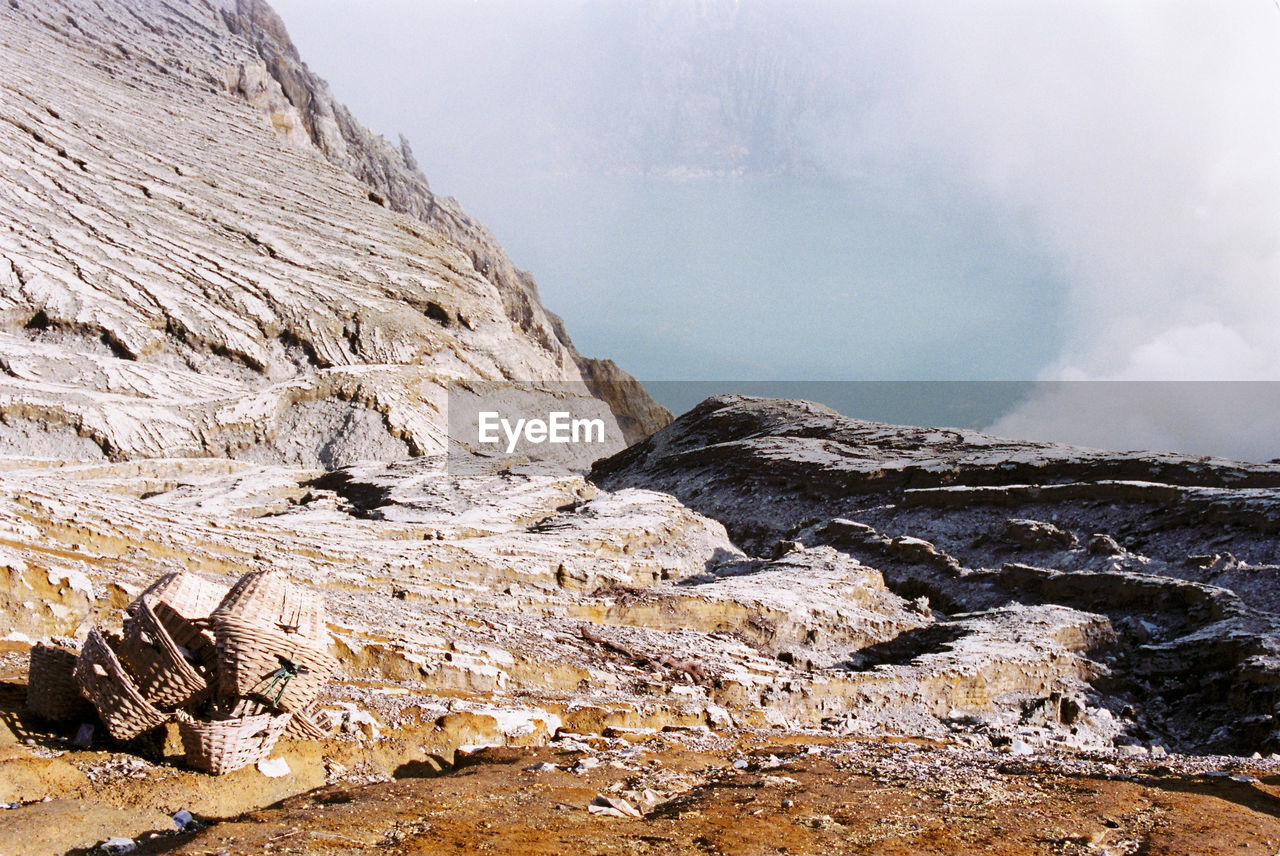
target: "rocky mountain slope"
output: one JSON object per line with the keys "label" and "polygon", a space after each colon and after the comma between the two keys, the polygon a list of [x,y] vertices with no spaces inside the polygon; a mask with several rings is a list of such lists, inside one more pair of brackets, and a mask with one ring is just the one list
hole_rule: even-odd
{"label": "rocky mountain slope", "polygon": [[79,459],[206,455],[325,465],[426,455],[443,449],[443,387],[451,378],[569,383],[607,400],[632,440],[660,425],[666,415],[615,365],[585,359],[574,350],[558,319],[541,308],[532,278],[515,268],[490,234],[451,201],[432,195],[404,140],[397,148],[361,127],[299,59],[276,14],[260,2],[68,2],[4,5],[0,42],[6,66],[0,105],[0,268],[0,447],[11,453]]}

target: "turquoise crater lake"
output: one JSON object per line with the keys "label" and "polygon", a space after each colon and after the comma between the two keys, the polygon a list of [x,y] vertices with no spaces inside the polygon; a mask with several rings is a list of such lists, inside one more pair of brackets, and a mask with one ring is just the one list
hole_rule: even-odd
{"label": "turquoise crater lake", "polygon": [[[494,231],[517,265],[534,273],[545,305],[562,316],[582,353],[611,358],[652,387],[655,396],[679,412],[689,396],[675,381],[697,381],[700,393],[745,382],[770,382],[769,390],[784,392],[789,382],[842,381],[1032,380],[1061,350],[1065,285],[1024,224],[954,184],[905,175],[896,180],[879,173],[865,180],[812,177],[681,177],[622,175],[525,176],[509,182],[471,181],[460,202]],[[1009,403],[1002,394],[989,406],[1001,409]]]}

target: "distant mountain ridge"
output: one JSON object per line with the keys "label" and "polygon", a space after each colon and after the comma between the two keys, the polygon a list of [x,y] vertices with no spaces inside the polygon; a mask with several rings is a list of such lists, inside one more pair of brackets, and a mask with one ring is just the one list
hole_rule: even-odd
{"label": "distant mountain ridge", "polygon": [[[555,4],[473,3],[462,0],[439,0],[418,20],[448,20],[458,39],[423,34],[422,54],[411,64],[389,63],[383,68],[409,74],[403,85],[421,90],[424,113],[441,129],[431,146],[442,162],[515,167],[519,172],[715,175],[828,173],[836,152],[842,175],[851,143],[855,149],[867,114],[884,95],[883,83],[868,56],[883,50],[881,12],[861,4],[795,3],[784,0],[644,0],[625,4],[600,0]],[[445,75],[457,83],[444,89],[426,84]],[[519,146],[507,145],[511,128],[519,128]]]}

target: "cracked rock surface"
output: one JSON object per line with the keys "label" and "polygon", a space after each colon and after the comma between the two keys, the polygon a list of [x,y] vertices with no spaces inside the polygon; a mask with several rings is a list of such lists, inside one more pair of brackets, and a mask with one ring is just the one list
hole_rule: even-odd
{"label": "cracked rock surface", "polygon": [[[0,11],[0,593],[0,805],[0,827],[65,853],[112,824],[133,836],[182,808],[212,822],[279,805],[195,836],[188,852],[218,852],[229,838],[349,853],[351,844],[425,853],[438,841],[560,853],[580,823],[635,824],[590,840],[603,852],[648,828],[656,852],[758,852],[759,840],[788,840],[792,852],[946,852],[976,843],[993,846],[1031,810],[1058,817],[1023,828],[1008,852],[1213,852],[1206,840],[1249,843],[1248,817],[1274,836],[1274,760],[1227,758],[1280,751],[1279,465],[1019,443],[971,432],[862,423],[809,403],[714,397],[656,433],[669,417],[611,363],[584,359],[484,227],[430,191],[408,147],[369,134],[302,63],[275,14],[259,0],[8,0]],[[290,773],[268,779],[248,767],[219,784],[177,766],[172,732],[124,748],[22,712],[30,644],[53,636],[75,645],[93,625],[119,626],[123,608],[160,575],[185,569],[224,583],[270,567],[324,594],[339,671],[316,715],[336,728],[324,740],[281,742]],[[531,405],[572,397],[624,434],[587,473],[597,448],[535,463],[456,455],[445,433],[450,383],[468,407],[495,384]],[[1222,798],[1237,802],[1228,820],[1178,821]],[[166,837],[141,852],[173,850]]]}

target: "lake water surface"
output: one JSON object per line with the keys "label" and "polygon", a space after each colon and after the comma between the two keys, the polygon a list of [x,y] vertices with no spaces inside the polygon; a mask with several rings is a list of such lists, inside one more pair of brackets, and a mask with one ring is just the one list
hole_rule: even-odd
{"label": "lake water surface", "polygon": [[[861,181],[795,177],[697,178],[580,175],[528,178],[502,185],[479,183],[461,199],[465,208],[490,226],[518,266],[534,272],[546,307],[561,315],[581,352],[615,360],[676,412],[686,409],[691,398],[721,388],[836,396],[834,381],[1031,380],[1058,352],[1063,337],[1059,324],[1065,286],[1022,223],[956,187],[915,177]],[[884,385],[871,395],[873,413],[849,414],[889,419],[894,398],[905,396],[914,420],[930,417],[928,389],[945,390],[946,384]],[[988,422],[1006,408],[1020,384],[989,395],[963,423]],[[848,390],[842,402],[827,401],[847,413]],[[970,397],[956,388],[941,398]]]}

